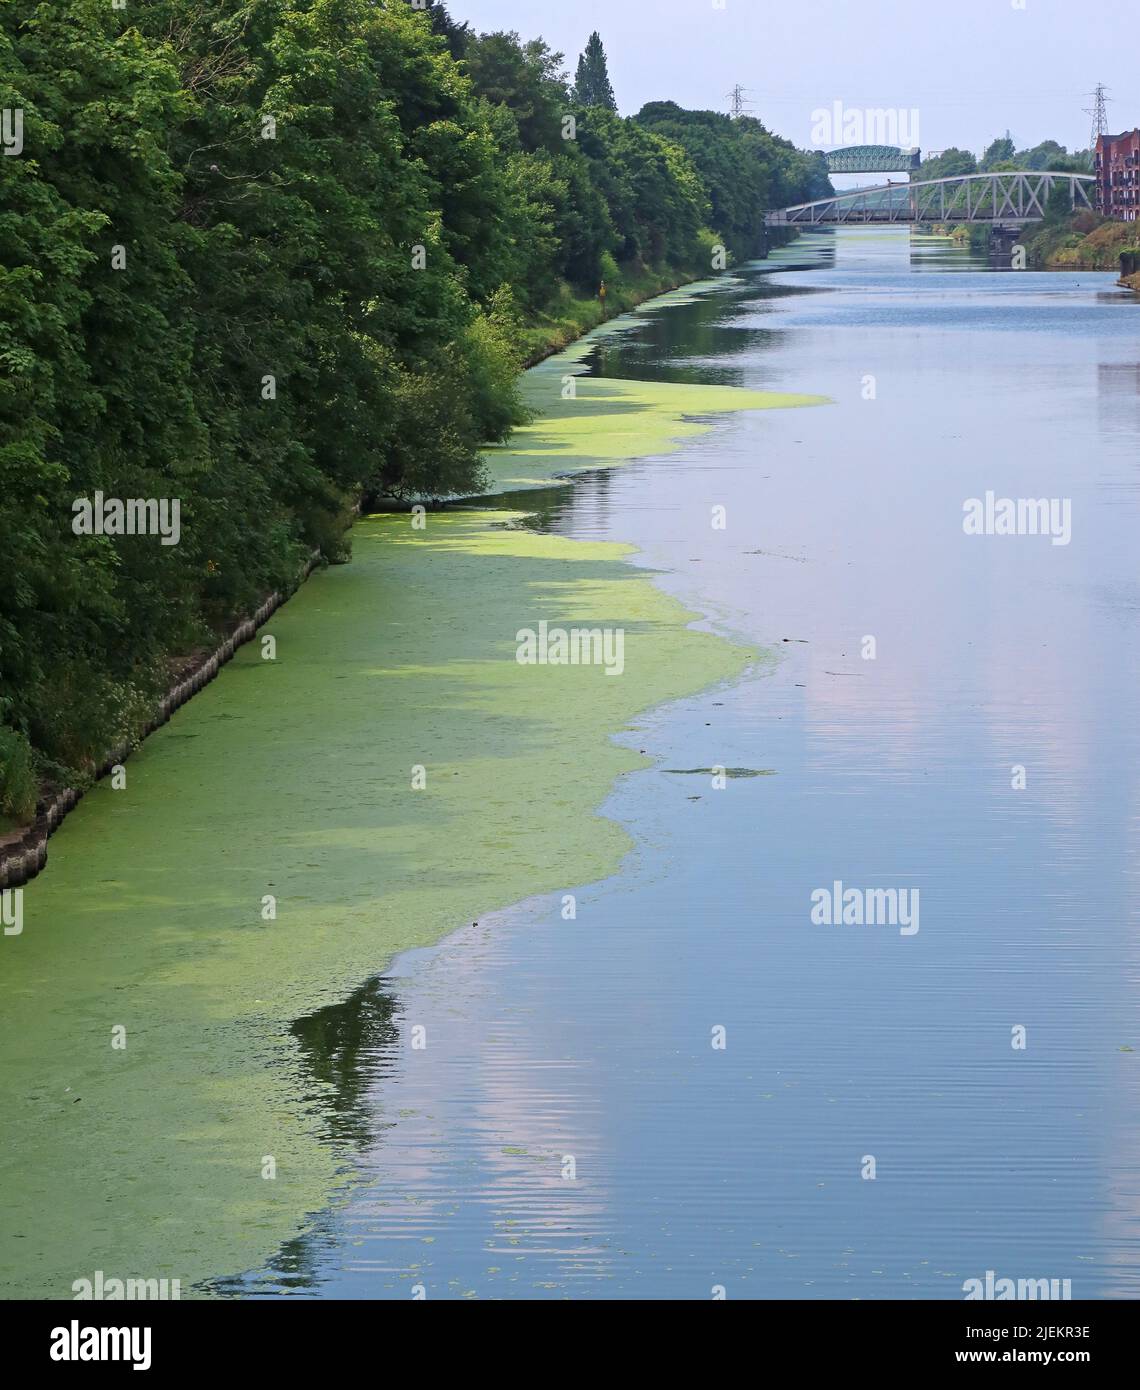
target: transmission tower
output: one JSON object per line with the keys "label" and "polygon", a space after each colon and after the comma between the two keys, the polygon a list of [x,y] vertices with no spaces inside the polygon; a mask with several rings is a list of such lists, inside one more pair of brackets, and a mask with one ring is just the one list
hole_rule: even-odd
{"label": "transmission tower", "polygon": [[1106,109],[1107,103],[1106,93],[1107,89],[1103,83],[1098,83],[1094,92],[1090,94],[1095,102],[1092,108],[1084,108],[1085,113],[1092,117],[1090,148],[1094,153],[1098,137],[1108,133],[1108,129]]}
{"label": "transmission tower", "polygon": [[730,112],[733,119],[739,119],[751,104],[746,99],[745,94],[747,90],[740,84],[736,84],[728,96],[731,105]]}

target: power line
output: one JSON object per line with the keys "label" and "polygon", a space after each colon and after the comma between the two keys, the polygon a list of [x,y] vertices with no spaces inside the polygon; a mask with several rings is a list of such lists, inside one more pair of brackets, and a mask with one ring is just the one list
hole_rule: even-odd
{"label": "power line", "polygon": [[[1075,96],[1091,96],[1093,93],[1076,93],[1073,88],[1049,90],[1038,88],[1022,91],[1013,88],[995,89],[969,89],[959,86],[945,92],[928,87],[912,94],[904,91],[901,98],[909,104],[912,100],[917,104],[933,102],[943,105],[973,105],[981,98],[994,97],[1009,101],[1055,101],[1071,99]],[[818,91],[801,90],[793,91],[786,88],[772,87],[765,90],[765,101],[796,102],[814,106],[828,103],[821,102]],[[881,91],[873,94],[844,93],[844,105],[867,105],[873,107],[883,106],[883,97]],[[898,102],[899,92],[892,93]],[[852,100],[854,94],[860,100]]]}

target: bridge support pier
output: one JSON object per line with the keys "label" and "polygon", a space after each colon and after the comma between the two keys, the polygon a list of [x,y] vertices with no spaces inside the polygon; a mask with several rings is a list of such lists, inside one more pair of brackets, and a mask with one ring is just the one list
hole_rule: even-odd
{"label": "bridge support pier", "polygon": [[1018,224],[993,223],[989,230],[989,254],[994,257],[1008,258],[1012,253],[1013,248],[1020,240],[1023,234],[1023,227]]}

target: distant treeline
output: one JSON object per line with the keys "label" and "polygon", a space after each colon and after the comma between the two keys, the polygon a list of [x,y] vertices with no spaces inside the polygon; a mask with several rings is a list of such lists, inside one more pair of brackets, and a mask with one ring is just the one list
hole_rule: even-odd
{"label": "distant treeline", "polygon": [[1092,172],[1092,151],[1086,150],[1068,152],[1066,147],[1053,140],[1046,140],[1033,147],[1017,149],[1014,140],[1008,135],[992,140],[980,160],[970,151],[952,147],[924,160],[919,171],[911,176],[915,179],[933,179],[980,173],[1022,170],[1086,173]]}
{"label": "distant treeline", "polygon": [[[544,323],[554,338],[567,306],[596,300],[599,284],[690,277],[712,268],[718,243],[739,259],[757,252],[764,209],[828,192],[823,162],[770,135],[758,122],[655,103],[632,119],[615,113],[600,40],[591,39],[572,89],[547,45],[510,34],[476,35],[436,5],[424,13],[401,0],[156,0],[115,10],[107,0],[54,0],[0,11],[0,102],[5,114],[0,188],[0,815],[29,819],[41,781],[81,776],[103,750],[132,734],[170,680],[172,657],[190,653],[292,576],[312,548],[342,559],[350,508],[362,496],[446,496],[479,488],[481,444],[503,438],[521,418],[516,373]],[[147,535],[74,534],[73,506],[99,492],[109,499],[180,499],[178,544]]]}

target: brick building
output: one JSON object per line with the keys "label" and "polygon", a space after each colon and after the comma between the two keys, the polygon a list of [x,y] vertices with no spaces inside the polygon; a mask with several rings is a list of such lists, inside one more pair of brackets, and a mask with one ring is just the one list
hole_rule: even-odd
{"label": "brick building", "polygon": [[1101,135],[1097,140],[1094,166],[1096,178],[1096,207],[1101,214],[1122,221],[1140,221],[1140,128],[1117,136]]}

